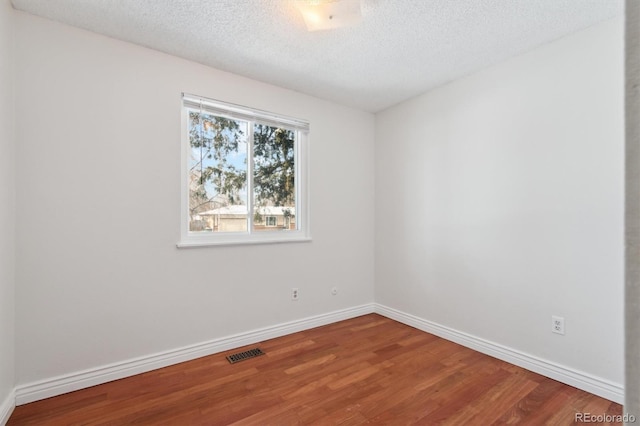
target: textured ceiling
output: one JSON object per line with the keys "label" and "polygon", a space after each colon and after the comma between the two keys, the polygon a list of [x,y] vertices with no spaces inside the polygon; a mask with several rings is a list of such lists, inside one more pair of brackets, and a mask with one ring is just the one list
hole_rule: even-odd
{"label": "textured ceiling", "polygon": [[623,13],[623,0],[362,0],[362,22],[354,27],[326,31],[308,32],[293,0],[13,0],[14,8],[209,65],[216,68],[373,112],[378,111],[452,80],[576,31]]}

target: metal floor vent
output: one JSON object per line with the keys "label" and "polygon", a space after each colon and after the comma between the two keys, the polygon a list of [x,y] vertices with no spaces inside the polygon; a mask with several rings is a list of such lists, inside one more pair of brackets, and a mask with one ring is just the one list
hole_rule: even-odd
{"label": "metal floor vent", "polygon": [[242,361],[262,355],[266,355],[258,347],[253,349],[238,353],[227,356],[226,358],[231,364]]}

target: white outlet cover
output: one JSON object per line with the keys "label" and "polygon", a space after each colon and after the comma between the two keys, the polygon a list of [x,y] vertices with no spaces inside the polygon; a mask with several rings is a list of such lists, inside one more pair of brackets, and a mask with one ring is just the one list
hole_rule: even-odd
{"label": "white outlet cover", "polygon": [[565,333],[565,325],[564,321],[565,321],[563,317],[556,316],[552,316],[552,332],[557,334],[564,335]]}

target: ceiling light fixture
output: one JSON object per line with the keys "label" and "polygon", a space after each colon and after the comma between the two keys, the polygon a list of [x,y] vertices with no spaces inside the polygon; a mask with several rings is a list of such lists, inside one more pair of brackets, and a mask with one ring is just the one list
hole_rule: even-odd
{"label": "ceiling light fixture", "polygon": [[361,15],[360,0],[296,0],[295,3],[302,15],[306,24],[308,31],[314,31],[331,29],[350,26],[357,24],[361,19]]}

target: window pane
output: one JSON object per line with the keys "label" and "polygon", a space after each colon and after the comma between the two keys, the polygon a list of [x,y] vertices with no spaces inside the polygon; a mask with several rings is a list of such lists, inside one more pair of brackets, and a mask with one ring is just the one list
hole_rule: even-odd
{"label": "window pane", "polygon": [[295,131],[261,124],[255,124],[253,153],[254,163],[254,200],[255,206],[253,218],[254,231],[277,231],[297,229],[296,221],[295,176]]}
{"label": "window pane", "polygon": [[247,135],[248,123],[190,110],[188,128],[191,152],[189,162],[189,231],[194,232],[247,232]]}

